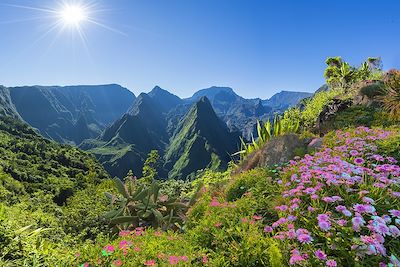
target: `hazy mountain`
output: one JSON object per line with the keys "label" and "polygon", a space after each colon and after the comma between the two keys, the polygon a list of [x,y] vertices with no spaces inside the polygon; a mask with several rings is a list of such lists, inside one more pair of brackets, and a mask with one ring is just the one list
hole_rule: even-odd
{"label": "hazy mountain", "polygon": [[38,86],[6,88],[0,86],[0,114],[22,119],[39,130],[42,135],[62,143],[81,144],[80,147],[93,153],[112,176],[122,177],[131,169],[137,176],[141,175],[143,164],[149,152],[154,149],[158,150],[164,160],[160,173],[162,177],[186,178],[200,169],[209,168],[216,169],[225,167],[230,158],[229,154],[237,150],[238,132],[248,140],[254,134],[257,120],[265,120],[273,116],[274,112],[280,112],[311,94],[284,91],[275,95],[270,100],[246,99],[236,94],[231,87],[212,87],[200,90],[191,97],[184,100],[156,85],[148,94],[142,93],[137,98],[128,90],[118,85],[102,85],[100,86],[84,86],[48,87]]}
{"label": "hazy mountain", "polygon": [[263,105],[268,106],[275,110],[280,111],[287,109],[289,107],[294,106],[299,103],[302,99],[313,96],[313,93],[304,92],[282,91],[274,95],[269,99],[267,100],[263,100]]}
{"label": "hazy mountain", "polygon": [[99,135],[106,126],[122,116],[127,110],[135,97],[129,90],[118,85],[101,85],[97,86],[75,86],[57,87],[29,86],[8,88],[11,100],[22,119],[40,131],[42,135],[62,143],[71,143],[78,144],[83,140],[87,138],[93,138]]}
{"label": "hazy mountain", "polygon": [[234,152],[237,148],[239,134],[234,134],[229,132],[227,127],[216,115],[209,101],[206,97],[201,97],[191,108],[184,118],[180,122],[173,136],[165,154],[165,165],[166,169],[170,170],[169,177],[184,178],[200,169],[209,168],[214,169],[225,168],[230,160],[230,154]]}
{"label": "hazy mountain", "polygon": [[0,116],[7,116],[18,119],[22,119],[18,113],[13,103],[12,102],[9,89],[3,86],[0,86]]}
{"label": "hazy mountain", "polygon": [[177,106],[181,104],[183,104],[183,100],[177,96],[163,89],[158,86],[155,86],[148,94],[148,95],[156,104],[161,110],[162,112],[167,113]]}
{"label": "hazy mountain", "polygon": [[239,130],[242,135],[247,139],[250,139],[252,133],[254,133],[256,121],[265,119],[272,115],[272,109],[262,105],[261,99],[246,99],[236,94],[232,88],[226,87],[213,87],[202,89],[195,93],[192,97],[185,99],[185,102],[193,103],[193,101],[197,101],[202,97],[207,97],[209,100],[216,113],[228,126],[231,132]]}

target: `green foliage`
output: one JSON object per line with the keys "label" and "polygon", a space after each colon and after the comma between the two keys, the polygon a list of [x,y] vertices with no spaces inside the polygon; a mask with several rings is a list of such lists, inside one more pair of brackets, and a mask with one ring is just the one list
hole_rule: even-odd
{"label": "green foliage", "polygon": [[[187,235],[195,245],[214,252],[210,255],[212,266],[268,266],[269,260],[267,251],[270,243],[270,239],[263,237],[260,233],[261,222],[253,218],[255,210],[256,200],[249,198],[240,199],[234,202],[225,202],[217,200],[212,200],[210,196],[205,195],[193,208],[189,214],[189,221],[187,225]],[[215,203],[210,206],[210,202]]]}
{"label": "green foliage", "polygon": [[390,87],[388,88],[396,89],[400,88],[400,70],[393,69],[391,70],[390,70],[384,75],[383,79],[385,86]]}
{"label": "green foliage", "polygon": [[380,77],[381,71],[381,62],[379,58],[368,58],[368,60],[362,63],[360,67],[358,68],[351,66],[348,62],[343,61],[341,57],[331,57],[326,60],[327,67],[324,73],[326,80],[327,84],[332,88],[338,88],[343,89],[347,91],[356,83],[360,81],[376,79],[376,78]]}
{"label": "green foliage", "polygon": [[98,222],[99,214],[105,210],[107,204],[99,193],[109,186],[106,179],[108,175],[100,164],[90,155],[75,148],[65,145],[61,145],[43,138],[25,124],[11,118],[3,117],[0,121],[0,151],[2,155],[0,162],[0,266],[67,266],[70,261],[70,255],[66,248],[87,238],[94,239],[97,235],[109,231]]}
{"label": "green foliage", "polygon": [[386,86],[382,95],[379,99],[382,103],[383,107],[390,115],[392,119],[400,121],[400,70],[391,70],[385,74],[384,80],[385,86]]}
{"label": "green foliage", "polygon": [[280,116],[275,116],[273,123],[272,125],[269,119],[266,123],[262,124],[257,120],[257,127],[258,137],[256,141],[252,135],[252,143],[247,143],[240,137],[241,145],[241,150],[233,154],[233,156],[240,155],[241,160],[245,159],[248,155],[257,150],[267,143],[272,137],[276,136],[280,136],[289,133],[295,133],[299,131],[300,122],[294,118],[288,119],[283,118]]}
{"label": "green foliage", "polygon": [[141,178],[145,183],[150,184],[157,178],[158,178],[158,170],[160,167],[160,157],[157,150],[152,150],[148,155],[148,156],[144,163],[142,174],[142,178]]}
{"label": "green foliage", "polygon": [[333,121],[332,129],[342,129],[351,127],[364,126],[370,127],[373,126],[388,127],[397,123],[391,119],[389,114],[385,112],[378,108],[370,107],[360,105],[356,105],[348,108],[342,111],[337,113],[334,118]]}
{"label": "green foliage", "polygon": [[184,180],[166,179],[168,180],[163,181],[159,181],[160,189],[160,194],[168,196],[170,198],[179,198],[183,197],[188,196],[190,192],[196,193],[195,192],[195,187],[192,186],[192,182]]}
{"label": "green foliage", "polygon": [[8,174],[14,179],[24,185],[26,192],[30,194],[39,191],[44,191],[54,196],[54,201],[61,205],[65,203],[66,199],[76,191],[85,187],[85,184],[98,182],[108,177],[102,166],[89,154],[67,145],[60,145],[52,141],[47,140],[41,137],[33,131],[30,127],[23,123],[10,118],[5,117],[0,120],[0,152],[2,156],[0,160],[0,166],[4,173]]}
{"label": "green foliage", "polygon": [[129,229],[133,227],[151,226],[155,228],[169,229],[175,227],[183,222],[184,213],[194,201],[194,198],[188,202],[184,203],[175,198],[170,198],[166,195],[159,195],[160,187],[157,181],[153,181],[151,185],[139,185],[136,179],[131,179],[124,182],[115,177],[114,182],[119,194],[118,196],[107,193],[105,194],[109,199],[111,204],[114,209],[105,215],[112,225],[116,225],[120,229]]}
{"label": "green foliage", "polygon": [[341,89],[332,89],[327,91],[322,91],[316,94],[310,99],[305,101],[305,106],[301,114],[301,124],[306,128],[310,128],[314,126],[318,117],[323,110],[326,105],[330,104],[333,99],[341,95],[345,92]]}
{"label": "green foliage", "polygon": [[[95,239],[97,235],[108,232],[109,228],[101,215],[107,212],[109,209],[107,198],[104,196],[105,192],[112,190],[114,183],[110,180],[106,180],[96,186],[92,185],[76,193],[67,200],[67,205],[63,207],[63,228],[66,233],[75,235],[75,237],[82,240],[89,239]],[[116,190],[112,192],[116,194]]]}
{"label": "green foliage", "polygon": [[[400,133],[398,133],[388,138],[383,140],[379,140],[377,143],[378,149],[378,153],[382,155],[390,156],[394,158],[398,161],[400,162]],[[398,132],[398,127],[397,130]]]}
{"label": "green foliage", "polygon": [[269,241],[271,242],[268,250],[269,260],[271,267],[283,267],[284,265],[282,261],[283,256],[277,242],[274,240]]}
{"label": "green foliage", "polygon": [[377,97],[378,96],[382,95],[382,94],[384,90],[384,86],[383,82],[379,81],[377,82],[372,82],[374,83],[366,82],[362,83],[360,87],[360,94],[366,96],[370,99],[373,99]]}

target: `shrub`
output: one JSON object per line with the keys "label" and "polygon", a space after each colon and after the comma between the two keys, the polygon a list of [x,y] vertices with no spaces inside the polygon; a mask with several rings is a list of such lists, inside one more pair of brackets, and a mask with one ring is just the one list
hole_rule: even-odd
{"label": "shrub", "polygon": [[384,76],[383,79],[385,86],[386,86],[393,89],[399,89],[400,87],[400,70],[392,69],[393,70],[389,70]]}
{"label": "shrub", "polygon": [[243,198],[233,202],[228,202],[223,199],[219,199],[215,197],[207,196],[194,206],[189,214],[188,233],[189,238],[198,246],[211,252],[210,256],[211,260],[212,266],[268,266],[269,261],[268,250],[271,239],[261,236],[261,223],[262,217],[255,214],[256,200],[252,198]]}
{"label": "shrub", "polygon": [[360,89],[359,90],[360,94],[366,96],[371,99],[373,99],[377,97],[378,96],[382,95],[384,89],[384,85],[382,81],[374,82],[364,81],[359,85],[358,85]]}
{"label": "shrub", "polygon": [[271,209],[273,212],[274,200],[274,196],[279,188],[277,184],[272,181],[276,179],[277,174],[277,170],[271,169],[262,168],[258,168],[240,174],[232,178],[230,183],[226,186],[226,199],[229,201],[234,201],[243,197],[244,196],[250,196],[257,200],[255,207],[257,213],[268,217],[272,216],[270,213]]}
{"label": "shrub", "polygon": [[333,99],[343,94],[344,91],[341,89],[330,89],[332,90],[318,92],[310,99],[305,101],[305,105],[303,110],[301,113],[301,121],[302,125],[306,128],[312,128],[315,124],[319,115],[323,110],[326,105],[330,104]]}
{"label": "shrub", "polygon": [[394,158],[399,161],[400,161],[400,134],[398,134],[382,140],[377,141],[378,153],[386,156],[390,156]]}
{"label": "shrub", "polygon": [[186,237],[170,231],[166,232],[157,231],[150,229],[137,228],[132,231],[121,231],[118,238],[111,240],[107,238],[101,238],[94,244],[88,244],[75,251],[76,258],[73,262],[77,266],[166,266],[176,265],[179,266],[208,266],[209,261],[207,255],[207,251],[195,246]]}

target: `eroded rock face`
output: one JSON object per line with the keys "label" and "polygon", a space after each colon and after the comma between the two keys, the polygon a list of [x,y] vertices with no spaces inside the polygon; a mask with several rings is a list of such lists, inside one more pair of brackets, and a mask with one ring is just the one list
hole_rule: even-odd
{"label": "eroded rock face", "polygon": [[318,117],[316,125],[316,131],[321,135],[323,135],[330,131],[332,121],[337,113],[346,109],[352,105],[353,101],[352,100],[348,100],[334,99],[331,104],[327,105],[323,110]]}
{"label": "eroded rock face", "polygon": [[298,135],[294,134],[287,134],[282,136],[276,137],[270,140],[270,141],[257,151],[249,155],[244,161],[241,165],[236,172],[238,173],[240,172],[249,170],[258,167],[265,167],[272,166],[276,164],[280,164],[288,162],[296,156],[296,153],[303,151],[306,151],[308,142],[300,139]]}

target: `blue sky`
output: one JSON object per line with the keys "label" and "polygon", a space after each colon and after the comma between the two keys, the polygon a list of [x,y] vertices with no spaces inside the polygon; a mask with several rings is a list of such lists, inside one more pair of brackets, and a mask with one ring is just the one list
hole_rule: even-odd
{"label": "blue sky", "polygon": [[[339,55],[351,63],[357,65],[368,56],[382,56],[385,69],[400,68],[400,1],[380,0],[338,0],[332,1],[310,0],[167,0],[118,0],[90,1],[94,6],[90,15],[95,20],[117,31],[112,31],[85,21],[82,25],[86,38],[86,47],[73,27],[59,34],[57,29],[40,38],[57,19],[42,11],[19,8],[10,5],[28,6],[56,10],[60,1],[36,0],[0,0],[0,83],[7,86],[28,85],[58,85],[118,83],[130,89],[136,94],[158,85],[182,97],[191,96],[194,91],[214,85],[229,86],[242,96],[267,98],[280,90],[288,90],[313,92],[324,83],[323,73],[325,57]],[[82,0],[62,0],[68,2],[89,2]]]}

